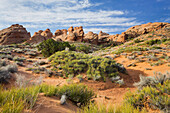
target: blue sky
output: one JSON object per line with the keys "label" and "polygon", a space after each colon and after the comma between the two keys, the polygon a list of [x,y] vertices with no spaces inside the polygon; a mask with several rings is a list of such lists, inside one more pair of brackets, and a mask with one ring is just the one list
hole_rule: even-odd
{"label": "blue sky", "polygon": [[150,22],[170,22],[170,0],[0,0],[0,30],[10,26],[12,24],[16,24],[16,23],[24,25],[27,29],[33,36],[33,33],[39,30],[44,30],[48,28],[54,33],[56,29],[67,29],[71,26],[83,26],[85,32],[92,31],[99,34],[99,31],[108,32],[106,33],[113,34],[120,33],[126,30],[131,26],[138,25]]}

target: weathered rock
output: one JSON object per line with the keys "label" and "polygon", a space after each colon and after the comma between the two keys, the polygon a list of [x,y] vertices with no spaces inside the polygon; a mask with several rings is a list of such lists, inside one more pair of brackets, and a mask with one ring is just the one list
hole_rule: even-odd
{"label": "weathered rock", "polygon": [[156,22],[154,23],[150,23],[139,25],[134,26],[130,28],[126,31],[119,35],[119,34],[114,35],[116,36],[109,37],[111,40],[119,42],[124,42],[128,39],[137,37],[141,35],[156,31],[160,30],[158,29],[166,28],[170,27],[170,23],[160,22]]}
{"label": "weathered rock", "polygon": [[109,41],[110,41],[109,38],[110,35],[107,33],[103,33],[105,32],[100,31],[98,35],[98,42],[101,44],[105,43]]}
{"label": "weathered rock", "polygon": [[77,43],[78,42],[82,42],[84,37],[84,33],[83,28],[82,26],[78,27],[75,27],[73,32],[75,35]]}
{"label": "weathered rock", "polygon": [[49,30],[51,29],[47,29],[40,34],[45,37],[47,39],[48,39],[53,37],[53,33]]}
{"label": "weathered rock", "polygon": [[26,43],[33,44],[37,44],[43,41],[53,37],[53,35],[50,30],[51,29],[47,29],[44,31],[40,30],[37,32],[35,32],[33,36],[27,41],[26,42]]}
{"label": "weathered rock", "polygon": [[0,43],[1,45],[14,44],[21,43],[29,39],[31,36],[29,32],[27,32],[26,27],[25,29],[22,25],[16,24],[14,25],[12,25],[9,27],[0,31]]}
{"label": "weathered rock", "polygon": [[89,32],[86,34],[85,35],[83,41],[89,43],[94,44],[98,44],[98,35],[97,34],[90,31],[91,32]]}
{"label": "weathered rock", "polygon": [[55,34],[53,39],[57,41],[63,41],[61,40],[65,41],[67,36],[67,30],[65,29],[61,29],[63,30],[56,30]]}
{"label": "weathered rock", "polygon": [[36,32],[35,32],[33,36],[27,41],[26,42],[26,43],[33,44],[37,44],[47,39],[45,38],[47,37],[45,37],[40,34]]}

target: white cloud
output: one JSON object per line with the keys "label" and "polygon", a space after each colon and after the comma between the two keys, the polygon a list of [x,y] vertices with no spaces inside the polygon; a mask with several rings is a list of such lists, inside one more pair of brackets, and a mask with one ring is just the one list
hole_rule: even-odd
{"label": "white cloud", "polygon": [[128,28],[86,28],[88,29],[85,28],[84,30],[86,33],[90,31],[91,31],[95,33],[99,33],[101,31],[108,33],[108,32],[113,33],[115,33],[119,31],[124,31]]}
{"label": "white cloud", "polygon": [[166,18],[168,19],[165,19],[165,22],[170,22],[170,18]]}
{"label": "white cloud", "polygon": [[[112,10],[108,11],[99,9],[91,10],[89,9],[100,5],[103,3],[97,3],[93,4],[88,0],[0,0],[0,16],[1,14],[0,23],[0,29],[8,26],[3,26],[12,23],[20,23],[24,24],[25,27],[32,28],[40,28],[45,27],[54,28],[58,29],[58,27],[82,26],[86,27],[87,28],[91,26],[96,27],[96,32],[98,28],[98,26],[103,26],[107,27],[118,26],[126,27],[135,25],[140,23],[136,22],[136,18],[131,18],[123,17],[127,12],[128,11]],[[114,29],[110,29],[110,30],[114,31],[118,31],[121,29],[115,28]],[[111,32],[107,29],[102,29],[106,32]]]}

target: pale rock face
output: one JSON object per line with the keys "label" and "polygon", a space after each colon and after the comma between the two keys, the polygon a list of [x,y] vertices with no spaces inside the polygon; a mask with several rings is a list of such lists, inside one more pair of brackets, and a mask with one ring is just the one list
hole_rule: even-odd
{"label": "pale rock face", "polygon": [[31,36],[29,32],[27,32],[26,27],[25,29],[22,25],[16,24],[14,24],[7,28],[2,30],[0,30],[0,43],[1,45],[14,44],[20,43],[24,42],[30,38]]}

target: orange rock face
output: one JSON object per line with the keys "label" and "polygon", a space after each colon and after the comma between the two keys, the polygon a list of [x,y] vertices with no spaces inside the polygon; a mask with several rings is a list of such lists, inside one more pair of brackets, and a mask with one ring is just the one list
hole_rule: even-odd
{"label": "orange rock face", "polygon": [[51,29],[47,29],[40,34],[45,37],[46,37],[46,39],[52,38],[53,37],[53,33],[49,30]]}
{"label": "orange rock face", "polygon": [[31,36],[29,32],[27,32],[26,28],[22,27],[24,26],[17,24],[13,24],[15,25],[12,25],[9,27],[0,31],[0,43],[1,45],[14,44],[21,43],[29,39]]}

